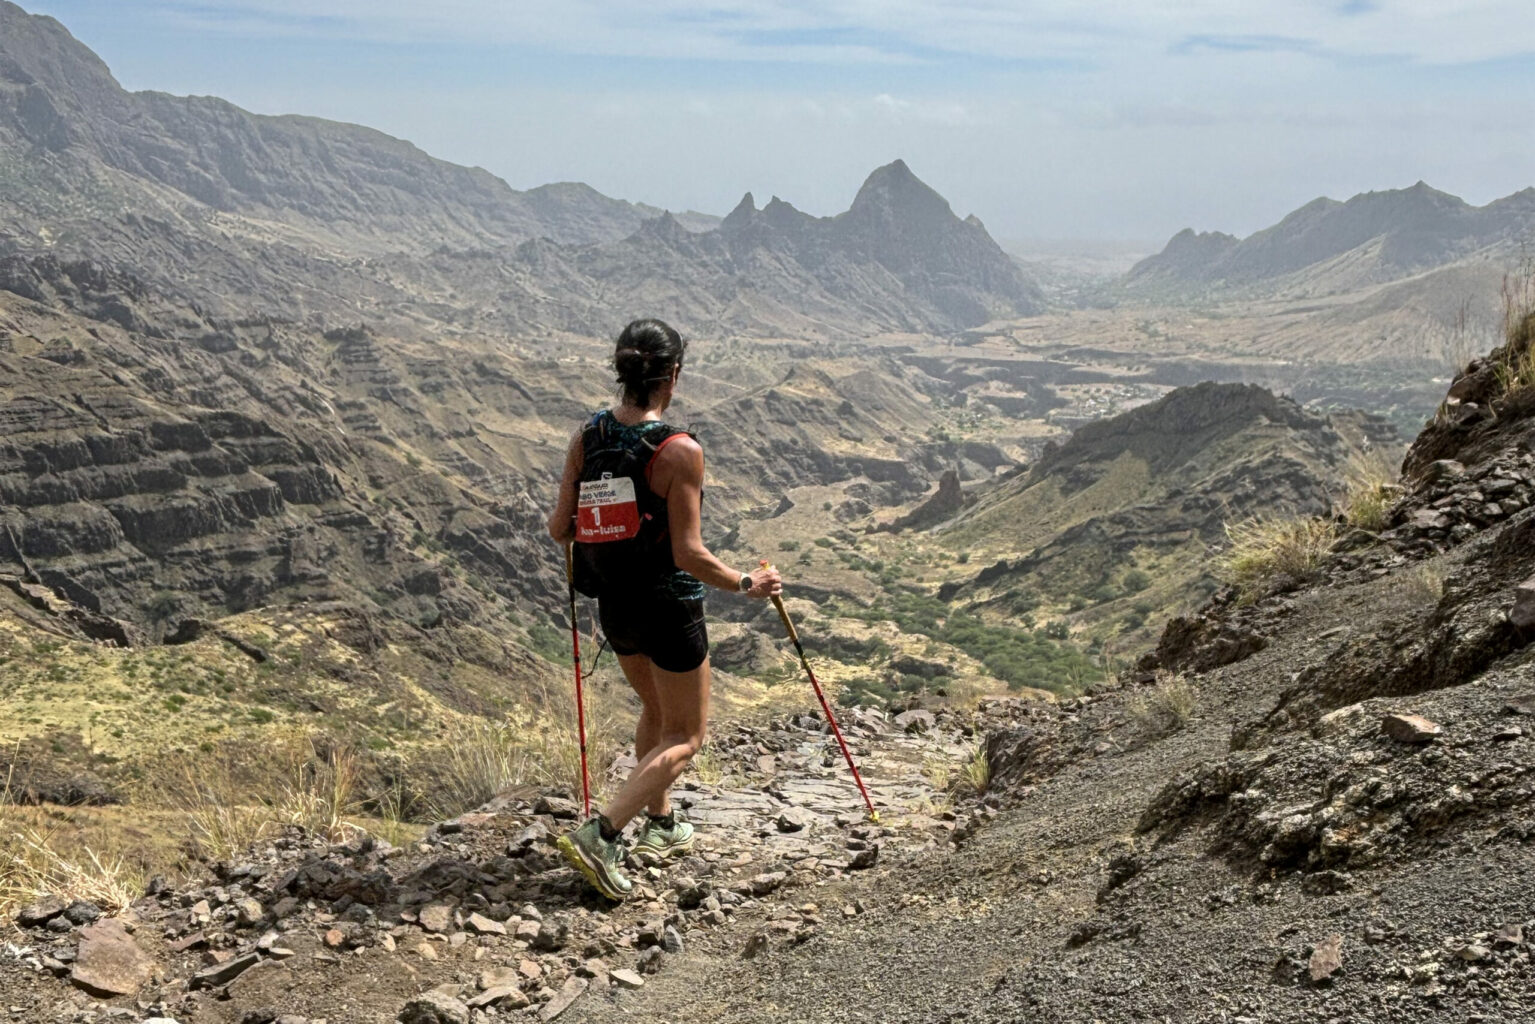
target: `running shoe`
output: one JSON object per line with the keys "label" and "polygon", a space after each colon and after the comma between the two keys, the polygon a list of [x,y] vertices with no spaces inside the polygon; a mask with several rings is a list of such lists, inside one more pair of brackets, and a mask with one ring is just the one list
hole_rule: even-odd
{"label": "running shoe", "polygon": [[621,867],[626,855],[622,840],[607,841],[602,838],[598,817],[593,817],[573,831],[562,836],[555,843],[565,857],[599,893],[611,900],[618,901],[625,899],[632,889],[632,883],[624,874]]}
{"label": "running shoe", "polygon": [[693,846],[694,830],[693,825],[674,816],[674,822],[669,828],[656,818],[647,816],[645,823],[640,830],[634,846],[634,853],[663,858],[689,850]]}

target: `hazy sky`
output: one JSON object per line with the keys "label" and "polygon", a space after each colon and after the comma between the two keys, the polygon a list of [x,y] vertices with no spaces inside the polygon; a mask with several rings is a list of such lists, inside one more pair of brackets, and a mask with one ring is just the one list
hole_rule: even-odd
{"label": "hazy sky", "polygon": [[22,0],[27,10],[54,15],[104,58],[127,88],[218,95],[258,112],[315,114],[369,125],[410,140],[439,157],[488,168],[518,187],[578,179],[621,198],[724,214],[747,189],[821,215],[845,209],[867,171],[900,155],[963,214],[974,212],[1000,237],[1162,239],[1184,226],[1247,234],[1314,197],[1409,185],[1419,179],[1479,203],[1535,184],[1535,19],[1528,0],[1044,0],[1038,2],[889,0],[611,0]]}

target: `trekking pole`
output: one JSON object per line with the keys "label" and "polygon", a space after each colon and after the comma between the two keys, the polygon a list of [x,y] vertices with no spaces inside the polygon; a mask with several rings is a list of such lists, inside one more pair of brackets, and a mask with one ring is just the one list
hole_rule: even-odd
{"label": "trekking pole", "polygon": [[584,719],[583,681],[578,626],[576,592],[574,581],[573,545],[567,543],[565,547],[565,562],[569,600],[569,611],[572,638],[580,756],[581,766],[584,818],[591,818],[591,803],[587,757],[587,743]]}
{"label": "trekking pole", "polygon": [[[874,806],[827,699],[810,665],[796,630],[779,595],[771,595],[772,602],[795,648],[799,658],[816,694],[868,810],[870,820],[877,823],[880,818]],[[765,559],[759,563],[764,568],[771,567]]]}

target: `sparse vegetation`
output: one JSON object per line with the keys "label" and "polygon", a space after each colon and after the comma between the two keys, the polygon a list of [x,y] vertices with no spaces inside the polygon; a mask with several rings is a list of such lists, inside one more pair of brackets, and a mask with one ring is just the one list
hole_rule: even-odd
{"label": "sparse vegetation", "polygon": [[1346,488],[1341,504],[1340,513],[1348,526],[1370,533],[1377,533],[1389,526],[1389,511],[1399,492],[1395,474],[1385,457],[1377,453],[1371,456],[1358,455],[1351,459],[1346,470]]}
{"label": "sparse vegetation", "polygon": [[1251,517],[1225,526],[1230,546],[1216,561],[1216,570],[1220,577],[1239,588],[1245,599],[1252,600],[1278,582],[1300,582],[1312,578],[1337,541],[1337,527],[1329,520],[1306,517]]}
{"label": "sparse vegetation", "polygon": [[1154,685],[1135,696],[1127,705],[1127,712],[1138,733],[1154,736],[1163,736],[1184,728],[1197,707],[1197,692],[1191,682],[1183,675],[1159,671]]}
{"label": "sparse vegetation", "polygon": [[1413,568],[1406,576],[1406,590],[1409,596],[1421,601],[1438,603],[1443,596],[1444,590],[1444,578],[1442,570],[1432,564],[1422,564]]}
{"label": "sparse vegetation", "polygon": [[1504,322],[1504,343],[1495,367],[1502,397],[1535,388],[1535,262],[1527,258],[1516,273],[1505,276],[1502,288],[1502,298]]}
{"label": "sparse vegetation", "polygon": [[142,893],[145,880],[141,872],[120,855],[106,854],[64,835],[61,828],[35,809],[19,807],[13,798],[13,782],[19,744],[13,751],[0,792],[0,919],[5,919],[16,908],[48,895],[91,902],[110,913],[124,908]]}
{"label": "sparse vegetation", "polygon": [[710,743],[705,743],[698,751],[690,762],[691,771],[700,783],[707,785],[718,785],[726,778],[722,759]]}
{"label": "sparse vegetation", "polygon": [[961,776],[965,784],[977,795],[982,795],[988,790],[990,783],[990,765],[984,745],[977,745],[961,766]]}

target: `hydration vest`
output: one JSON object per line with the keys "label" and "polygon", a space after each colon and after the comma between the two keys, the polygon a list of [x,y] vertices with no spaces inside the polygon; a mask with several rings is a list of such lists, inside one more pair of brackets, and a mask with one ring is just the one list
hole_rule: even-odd
{"label": "hydration vest", "polygon": [[606,592],[640,589],[677,570],[672,554],[666,502],[649,488],[649,472],[656,455],[674,438],[693,435],[663,423],[641,430],[623,427],[608,412],[599,412],[584,426],[581,434],[583,457],[578,493],[574,551],[574,585],[581,594],[592,598]]}

